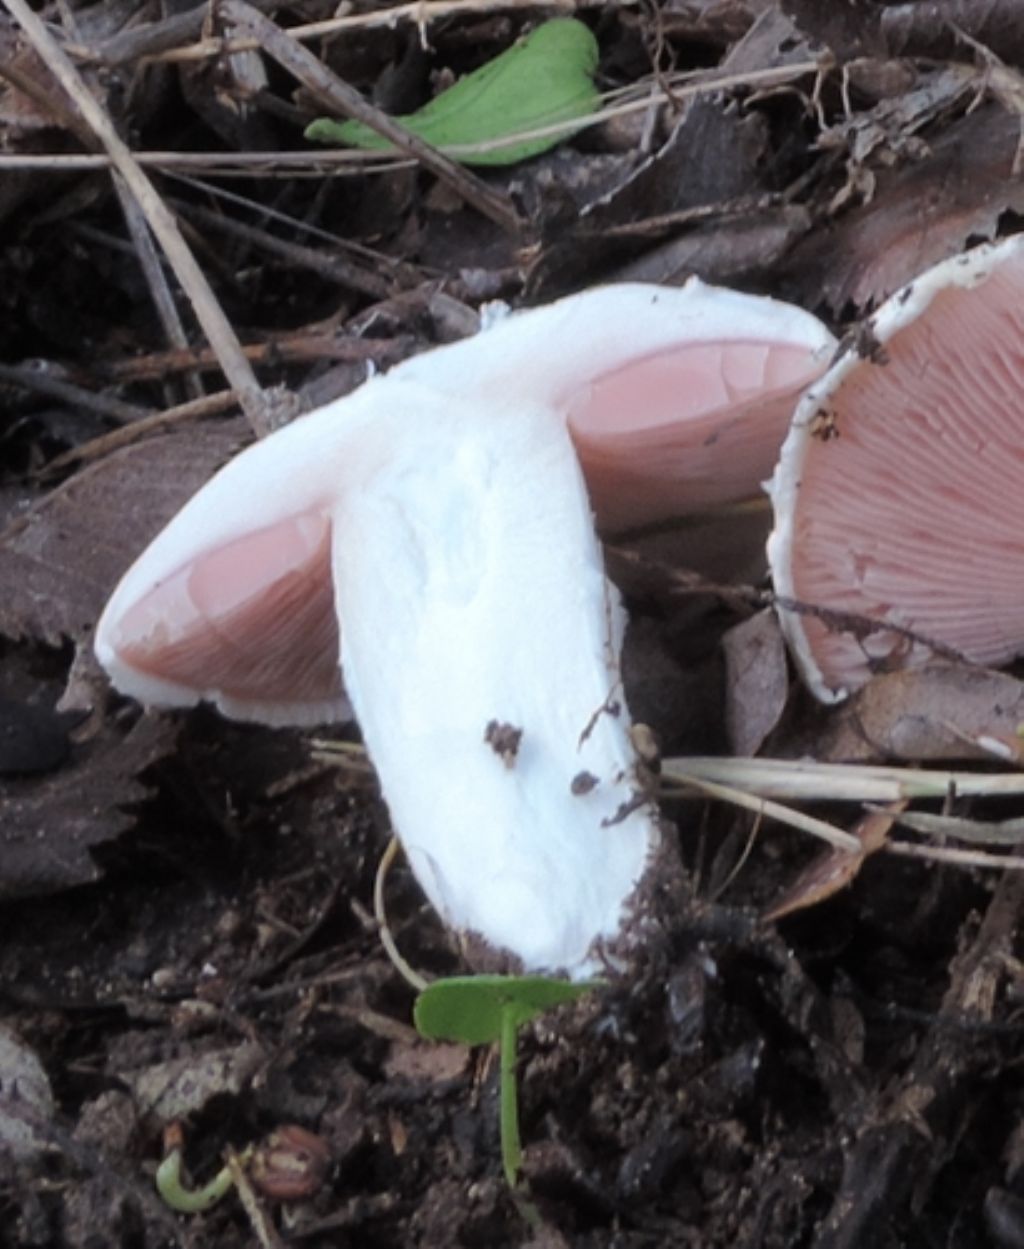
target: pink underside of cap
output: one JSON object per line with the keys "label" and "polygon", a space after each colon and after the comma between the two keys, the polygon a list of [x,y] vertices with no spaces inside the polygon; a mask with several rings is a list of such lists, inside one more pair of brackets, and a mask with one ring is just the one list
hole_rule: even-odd
{"label": "pink underside of cap", "polygon": [[[980,288],[942,290],[923,315],[884,344],[886,363],[861,363],[836,392],[823,398],[836,436],[809,438],[795,496],[790,551],[793,594],[797,599],[842,613],[891,621],[976,662],[996,664],[1024,651],[1024,260],[1005,262]],[[798,618],[812,655],[829,687],[857,688],[876,670],[924,661],[933,649],[885,630],[860,637],[805,614]]]}
{"label": "pink underside of cap", "polygon": [[337,699],[341,688],[338,666],[338,636],[330,574],[330,525],[326,516],[310,513],[290,518],[204,553],[161,582],[125,611],[113,632],[112,643],[121,661],[141,673],[211,694],[215,692],[239,701],[302,703]]}
{"label": "pink underside of cap", "polygon": [[600,526],[606,529],[633,527],[757,496],[761,482],[770,474],[799,392],[819,376],[824,365],[807,347],[782,342],[714,341],[688,345],[640,359],[599,378],[567,400],[568,419]]}

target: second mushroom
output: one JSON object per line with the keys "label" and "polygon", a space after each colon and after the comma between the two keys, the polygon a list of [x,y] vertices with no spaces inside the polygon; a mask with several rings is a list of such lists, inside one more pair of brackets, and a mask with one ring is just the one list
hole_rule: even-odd
{"label": "second mushroom", "polygon": [[893,295],[853,336],[831,369],[800,401],[771,486],[776,521],[768,552],[786,634],[811,689],[824,701],[834,701],[862,685],[877,671],[920,664],[935,654],[998,665],[1024,650],[1024,236],[984,245],[939,264]]}

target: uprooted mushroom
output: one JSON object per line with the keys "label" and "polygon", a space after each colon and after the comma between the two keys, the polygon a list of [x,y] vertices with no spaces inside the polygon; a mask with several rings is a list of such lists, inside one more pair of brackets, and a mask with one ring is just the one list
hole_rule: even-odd
{"label": "uprooted mushroom", "polygon": [[873,672],[922,663],[936,654],[984,664],[1003,664],[1024,649],[1024,236],[982,246],[937,265],[892,296],[856,333],[830,370],[800,401],[771,486],[776,518],[768,552],[785,631],[808,684],[820,699],[834,701],[867,682]]}
{"label": "uprooted mushroom", "polygon": [[446,923],[530,968],[587,976],[643,931],[643,883],[662,843],[658,815],[634,749],[619,662],[625,614],[604,570],[587,491],[590,482],[599,525],[631,524],[716,500],[748,497],[770,468],[793,397],[822,370],[833,340],[814,317],[775,302],[693,284],[679,291],[632,285],[604,288],[506,318],[482,335],[419,356],[243,452],[191,500],[123,577],[97,628],[96,651],[118,688],[152,704],[190,705],[207,698],[230,716],[273,723],[315,723],[355,712],[400,840],[419,881]]}

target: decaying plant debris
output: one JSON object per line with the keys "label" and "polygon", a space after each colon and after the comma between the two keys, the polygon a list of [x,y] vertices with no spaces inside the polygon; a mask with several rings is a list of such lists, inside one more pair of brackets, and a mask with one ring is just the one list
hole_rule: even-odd
{"label": "decaying plant debris", "polygon": [[[607,1246],[1016,1246],[1024,1243],[1018,1018],[1024,873],[993,869],[1016,825],[1021,799],[954,781],[925,799],[916,774],[865,803],[764,792],[859,839],[860,852],[827,851],[761,812],[693,796],[727,784],[759,808],[756,783],[707,771],[679,795],[680,756],[737,754],[968,767],[974,776],[1020,768],[1024,689],[1017,675],[943,663],[912,673],[881,673],[842,708],[820,709],[789,679],[756,558],[733,547],[726,515],[618,540],[610,564],[632,610],[623,668],[633,716],[655,728],[666,756],[665,811],[676,825],[688,878],[662,882],[671,922],[636,977],[537,1023],[520,1044],[520,1092],[529,1208],[507,1192],[495,1143],[495,1073],[484,1055],[421,1041],[411,1027],[411,995],[384,956],[369,907],[388,822],[349,729],[339,761],[300,733],[231,726],[202,711],[158,718],[112,696],[90,657],[90,631],[118,575],[180,504],[250,436],[353,389],[373,370],[476,331],[484,301],[540,302],[607,280],[708,281],[797,302],[841,335],[913,276],[971,243],[1015,231],[1021,211],[1024,15],[1012,0],[889,4],[876,0],[700,0],[567,5],[597,36],[604,107],[567,143],[528,162],[481,171],[395,136],[398,154],[335,152],[303,143],[303,125],[326,111],[403,116],[554,12],[534,3],[248,4],[240,0],[170,13],[139,0],[43,7],[44,27],[19,0],[9,0],[0,20],[0,303],[5,311],[0,377],[0,878],[2,1026],[32,1091],[0,1070],[0,1241],[21,1246]],[[165,1132],[178,1126],[197,1185],[256,1145],[278,1167],[290,1140],[331,1165],[300,1185],[262,1182],[194,1217],[173,1214],[152,1186]],[[425,976],[466,968],[401,867],[388,880],[388,919],[401,952]],[[703,553],[699,576],[678,552]]]}

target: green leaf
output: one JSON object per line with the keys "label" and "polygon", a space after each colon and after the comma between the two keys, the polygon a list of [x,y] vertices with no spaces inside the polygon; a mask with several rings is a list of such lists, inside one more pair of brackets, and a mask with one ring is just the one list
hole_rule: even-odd
{"label": "green leaf", "polygon": [[467,1045],[482,1045],[500,1040],[507,1011],[511,1016],[514,1026],[518,1027],[557,1005],[576,1000],[598,987],[598,982],[576,983],[542,977],[523,977],[486,975],[441,979],[433,982],[418,995],[414,1008],[414,1022],[419,1033],[427,1039],[457,1041]]}
{"label": "green leaf", "polygon": [[[545,137],[512,142],[489,151],[451,155],[465,164],[500,166],[516,163],[550,149],[574,132],[573,124],[597,110],[601,98],[592,80],[598,61],[598,45],[590,29],[577,19],[563,18],[543,23],[522,40],[444,91],[415,113],[396,119],[429,144],[440,148],[492,142],[561,122],[568,123],[563,131]],[[390,142],[362,123],[321,118],[308,125],[304,137],[315,142],[349,145],[371,150],[392,150]]]}

